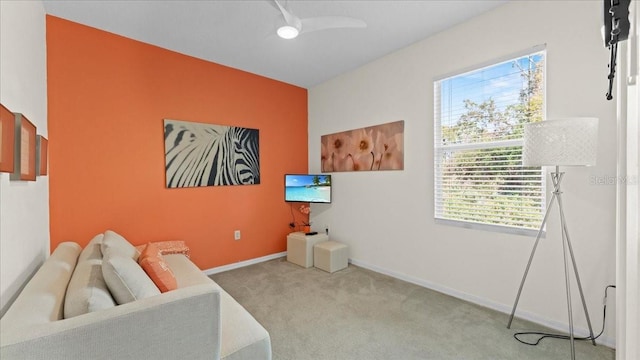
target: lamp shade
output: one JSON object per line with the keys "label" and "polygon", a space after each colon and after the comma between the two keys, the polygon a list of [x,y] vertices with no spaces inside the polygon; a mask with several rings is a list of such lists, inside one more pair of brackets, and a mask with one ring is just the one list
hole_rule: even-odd
{"label": "lamp shade", "polygon": [[524,128],[523,166],[592,166],[596,164],[597,152],[598,118],[565,118],[525,124]]}

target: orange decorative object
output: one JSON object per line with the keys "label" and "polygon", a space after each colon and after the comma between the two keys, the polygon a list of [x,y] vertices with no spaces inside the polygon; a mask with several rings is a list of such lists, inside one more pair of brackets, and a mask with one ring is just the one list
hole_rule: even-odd
{"label": "orange decorative object", "polygon": [[15,150],[17,153],[16,162],[14,162],[14,171],[9,179],[13,180],[23,180],[36,181],[36,126],[32,123],[23,115],[16,112],[15,125],[18,129],[15,132]]}
{"label": "orange decorative object", "polygon": [[14,169],[15,120],[15,115],[4,106],[0,104],[0,172],[4,172],[13,173]]}
{"label": "orange decorative object", "polygon": [[[167,241],[153,242],[152,244],[159,250],[162,255],[173,254],[182,254],[189,258],[190,256],[190,248],[186,245],[184,241],[180,240],[173,241]],[[147,245],[136,246],[136,248],[141,254]]]}
{"label": "orange decorative object", "polygon": [[162,257],[159,248],[150,242],[142,252],[138,260],[138,262],[143,269],[162,293],[177,289],[177,282],[173,273]]}
{"label": "orange decorative object", "polygon": [[307,225],[306,225],[304,226],[303,227],[303,232],[307,233],[311,232],[311,226]]}

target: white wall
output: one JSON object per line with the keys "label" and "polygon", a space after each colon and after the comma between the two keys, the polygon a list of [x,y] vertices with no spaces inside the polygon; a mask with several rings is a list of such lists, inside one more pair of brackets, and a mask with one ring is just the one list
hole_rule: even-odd
{"label": "white wall", "polygon": [[[12,111],[23,113],[37,128],[37,133],[47,137],[46,49],[45,32],[45,13],[42,1],[0,1],[0,102]],[[49,253],[49,209],[48,204],[49,194],[48,177],[38,177],[36,182],[9,181],[9,174],[0,172],[0,314],[6,310],[7,305]]]}
{"label": "white wall", "polygon": [[[547,118],[567,116],[592,116],[600,118],[598,165],[591,168],[568,168],[563,184],[566,217],[595,333],[602,327],[602,299],[605,286],[615,283],[615,185],[593,185],[591,176],[616,176],[616,118],[615,101],[605,100],[608,55],[600,34],[602,3],[594,1],[515,1],[309,90],[309,171],[320,172],[320,135],[405,119],[405,171],[390,172],[333,173],[333,204],[313,206],[312,219],[316,227],[329,226],[331,238],[347,243],[354,263],[390,274],[509,313],[535,238],[460,228],[435,223],[433,217],[433,79],[542,44],[547,44]],[[567,316],[561,242],[557,211],[548,223],[548,236],[541,241],[520,302],[518,315],[558,328],[566,328]],[[615,295],[609,298],[609,314],[603,339],[609,346],[615,343]],[[579,331],[588,328],[574,287],[574,320]]]}

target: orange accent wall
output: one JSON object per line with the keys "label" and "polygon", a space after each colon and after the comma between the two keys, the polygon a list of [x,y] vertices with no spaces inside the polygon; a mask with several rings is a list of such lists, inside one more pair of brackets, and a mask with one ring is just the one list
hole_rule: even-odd
{"label": "orange accent wall", "polygon": [[[47,16],[48,114],[51,248],[64,241],[75,241],[83,246],[96,234],[111,228],[136,245],[152,241],[182,239],[191,247],[192,259],[200,268],[205,269],[285,251],[292,209],[284,201],[284,173],[307,172],[307,90],[302,88],[188,56],[51,16]],[[259,185],[227,186],[169,189],[165,188],[163,122],[165,118],[259,129],[261,180]],[[241,230],[242,239],[235,242],[233,235],[236,229]]]}

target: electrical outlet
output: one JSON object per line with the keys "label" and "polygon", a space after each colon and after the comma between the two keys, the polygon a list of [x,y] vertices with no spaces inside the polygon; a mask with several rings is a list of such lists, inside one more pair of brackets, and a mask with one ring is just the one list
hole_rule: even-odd
{"label": "electrical outlet", "polygon": [[241,238],[241,234],[240,230],[235,230],[234,233],[234,239],[236,240],[240,240]]}

